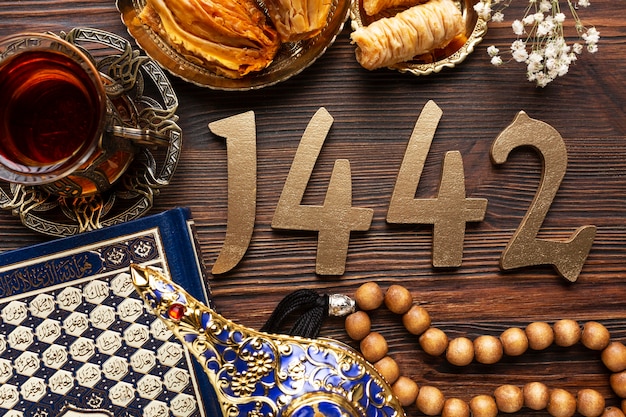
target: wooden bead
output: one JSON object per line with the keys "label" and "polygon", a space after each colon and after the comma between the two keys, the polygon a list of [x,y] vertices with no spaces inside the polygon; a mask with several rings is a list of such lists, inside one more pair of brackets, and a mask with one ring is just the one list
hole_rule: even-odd
{"label": "wooden bead", "polygon": [[611,387],[615,394],[621,398],[626,398],[626,370],[621,372],[612,374],[609,379]]}
{"label": "wooden bead", "polygon": [[442,412],[440,417],[470,417],[470,409],[468,404],[464,401],[458,398],[450,398],[445,400]]}
{"label": "wooden bead", "polygon": [[554,417],[570,417],[575,414],[577,406],[575,397],[567,391],[562,389],[557,388],[550,391],[550,398],[547,409],[548,413]]}
{"label": "wooden bead", "polygon": [[601,354],[601,358],[603,362],[608,369],[613,372],[620,372],[626,369],[626,346],[620,342],[612,342],[603,350]]}
{"label": "wooden bead", "polygon": [[620,402],[622,412],[626,412],[626,400],[622,400],[621,403]]}
{"label": "wooden bead", "polygon": [[378,361],[384,357],[388,352],[388,347],[387,343],[385,339],[380,333],[376,332],[372,332],[362,340],[360,344],[360,349],[362,354],[368,362],[374,363]]}
{"label": "wooden bead", "polygon": [[595,350],[601,350],[606,348],[610,342],[610,334],[606,327],[601,324],[597,322],[590,321],[586,323],[583,328],[581,337],[581,341],[583,345],[590,349]]}
{"label": "wooden bead", "polygon": [[468,365],[473,361],[474,355],[474,351],[473,342],[469,339],[465,337],[460,337],[453,339],[449,342],[446,353],[446,358],[450,364],[458,366],[464,366]]}
{"label": "wooden bead", "polygon": [[478,336],[474,341],[474,352],[476,361],[483,364],[494,364],[501,360],[503,353],[503,349],[502,344],[498,338],[489,335]]}
{"label": "wooden bead", "polygon": [[443,331],[435,327],[431,327],[423,333],[419,338],[420,345],[424,351],[428,354],[432,356],[439,356],[445,352],[448,344],[448,339],[446,335]]}
{"label": "wooden bead", "polygon": [[511,356],[517,356],[521,355],[527,351],[528,345],[528,339],[524,331],[518,328],[509,328],[501,334],[500,338],[503,348],[504,354]]}
{"label": "wooden bead", "polygon": [[549,402],[550,396],[550,392],[548,388],[545,384],[538,382],[533,382],[525,384],[523,388],[524,406],[533,410],[542,410],[547,408]]}
{"label": "wooden bead", "polygon": [[602,417],[625,417],[625,416],[624,412],[620,409],[616,407],[606,407],[605,409],[601,416]]}
{"label": "wooden bead", "polygon": [[398,285],[391,285],[388,289],[384,297],[384,302],[387,308],[391,311],[396,314],[404,314],[409,311],[409,310],[413,304],[412,296],[409,290],[402,286]]}
{"label": "wooden bead", "polygon": [[353,313],[346,317],[345,324],[345,329],[348,336],[354,340],[360,341],[364,338],[370,333],[371,329],[371,321],[369,315],[363,311],[358,311]]}
{"label": "wooden bead", "polygon": [[579,342],[582,333],[579,324],[573,320],[564,319],[558,321],[553,325],[553,329],[555,338],[555,344],[562,347],[568,347],[573,345]]}
{"label": "wooden bead", "polygon": [[392,390],[394,394],[397,398],[402,406],[405,407],[412,405],[416,400],[418,395],[419,389],[417,384],[413,380],[409,378],[404,376],[400,376],[397,380],[392,386]]}
{"label": "wooden bead", "polygon": [[578,413],[585,417],[597,417],[601,416],[605,408],[605,399],[598,391],[591,389],[582,389],[577,394],[577,409]]}
{"label": "wooden bead", "polygon": [[374,282],[367,282],[358,288],[355,293],[355,300],[359,308],[366,311],[373,310],[378,308],[382,305],[384,298],[384,294],[382,290],[378,284]]}
{"label": "wooden bead", "polygon": [[430,416],[436,416],[441,414],[444,404],[445,398],[441,391],[437,388],[432,386],[422,386],[419,391],[416,401],[417,408],[424,414]]}
{"label": "wooden bead", "polygon": [[496,417],[498,413],[498,409],[494,398],[488,395],[479,395],[470,399],[469,405],[471,412],[472,417]]}
{"label": "wooden bead", "polygon": [[374,364],[374,366],[390,385],[394,384],[400,376],[400,369],[397,363],[394,359],[389,356],[386,356]]}
{"label": "wooden bead", "polygon": [[430,316],[426,309],[422,307],[417,305],[413,305],[408,312],[403,315],[402,319],[404,327],[412,334],[416,335],[420,335],[430,327],[431,323]]}
{"label": "wooden bead", "polygon": [[518,411],[523,407],[524,401],[522,390],[516,386],[510,385],[502,385],[495,390],[494,395],[497,407],[501,412],[508,413],[514,413]]}
{"label": "wooden bead", "polygon": [[529,347],[534,350],[542,350],[548,348],[554,341],[554,333],[551,326],[547,323],[543,322],[534,322],[525,327],[525,332],[528,339]]}

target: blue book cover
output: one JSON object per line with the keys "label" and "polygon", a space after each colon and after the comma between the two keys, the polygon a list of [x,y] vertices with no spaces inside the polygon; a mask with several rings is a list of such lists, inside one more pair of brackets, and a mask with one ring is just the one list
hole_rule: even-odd
{"label": "blue book cover", "polygon": [[76,417],[84,415],[138,417],[221,417],[213,390],[200,366],[159,320],[148,312],[133,287],[129,272],[130,263],[158,267],[197,298],[211,305],[207,278],[196,243],[191,214],[187,208],[177,208],[159,214],[75,236],[60,239],[0,254],[0,417]]}

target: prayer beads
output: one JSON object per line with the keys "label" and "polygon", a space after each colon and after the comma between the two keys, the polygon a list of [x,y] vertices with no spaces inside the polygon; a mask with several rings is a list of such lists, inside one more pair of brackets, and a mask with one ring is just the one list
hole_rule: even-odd
{"label": "prayer beads", "polygon": [[[625,417],[624,412],[617,407],[606,407],[604,398],[597,390],[587,388],[579,390],[575,396],[564,389],[550,388],[540,382],[527,383],[522,387],[506,384],[499,387],[490,395],[476,395],[467,402],[458,398],[446,398],[438,388],[428,385],[420,386],[409,378],[400,374],[400,367],[388,354],[388,344],[380,333],[371,331],[371,321],[367,311],[376,309],[384,305],[395,314],[401,315],[403,324],[408,332],[416,336],[423,351],[432,356],[445,355],[448,362],[456,366],[466,366],[475,361],[484,364],[495,364],[505,356],[520,356],[530,349],[537,351],[546,349],[553,344],[562,347],[570,347],[580,342],[590,350],[599,351],[603,363],[612,374],[609,379],[610,386],[618,397],[626,399],[626,347],[620,342],[611,341],[609,332],[604,325],[591,320],[581,327],[575,320],[560,320],[551,325],[545,322],[532,322],[524,329],[513,327],[507,329],[498,336],[482,335],[473,340],[463,337],[449,339],[445,332],[431,325],[431,319],[426,309],[414,303],[410,291],[399,285],[392,285],[385,293],[376,283],[370,282],[361,286],[355,293],[355,300],[360,309],[346,318],[346,332],[353,340],[360,341],[361,352],[379,371],[392,386],[392,390],[403,406],[415,405],[421,413],[430,416],[440,415],[444,417],[494,417],[499,413],[516,413],[524,407],[533,410],[546,410],[553,417],[570,417],[577,413],[585,417]],[[622,408],[626,407],[626,401],[622,399]]]}

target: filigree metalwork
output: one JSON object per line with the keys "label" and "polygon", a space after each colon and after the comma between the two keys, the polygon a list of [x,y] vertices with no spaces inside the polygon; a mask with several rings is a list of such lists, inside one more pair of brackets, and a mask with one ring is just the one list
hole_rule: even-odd
{"label": "filigree metalwork", "polygon": [[[27,227],[38,232],[54,236],[67,236],[131,220],[144,215],[152,206],[154,197],[158,195],[161,188],[168,185],[175,171],[182,148],[182,132],[177,123],[178,100],[169,81],[160,66],[149,58],[132,49],[131,44],[123,38],[111,33],[92,28],[76,28],[67,33],[60,33],[60,37],[82,49],[93,60],[105,79],[105,88],[110,99],[125,100],[136,114],[126,115],[112,114],[112,117],[120,117],[125,125],[154,131],[166,138],[169,144],[166,148],[157,151],[151,148],[142,146],[122,176],[109,190],[89,196],[70,197],[73,187],[70,180],[61,184],[64,188],[62,196],[45,186],[26,186],[11,184],[0,184],[0,208],[10,210]],[[107,52],[104,57],[97,57],[89,52],[97,44],[98,53]],[[85,170],[84,175],[93,180],[99,176]]]}
{"label": "filigree metalwork", "polygon": [[404,417],[404,411],[388,385],[371,364],[347,345],[330,339],[311,339],[259,332],[232,322],[197,300],[154,268],[132,265],[131,272],[136,288],[148,307],[190,351],[203,367],[215,391],[223,416],[234,417],[300,417],[312,415],[354,417]]}

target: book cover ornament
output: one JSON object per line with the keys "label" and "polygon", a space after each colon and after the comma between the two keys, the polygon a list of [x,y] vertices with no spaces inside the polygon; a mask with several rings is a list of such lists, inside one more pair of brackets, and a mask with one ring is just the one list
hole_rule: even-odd
{"label": "book cover ornament", "polygon": [[0,254],[0,417],[49,417],[100,416],[149,417],[164,416],[187,417],[222,417],[216,406],[215,395],[204,373],[184,347],[160,321],[147,311],[133,286],[129,270],[131,264],[149,265],[178,282],[200,299],[209,302],[204,271],[197,254],[190,211],[180,208],[115,226]]}

